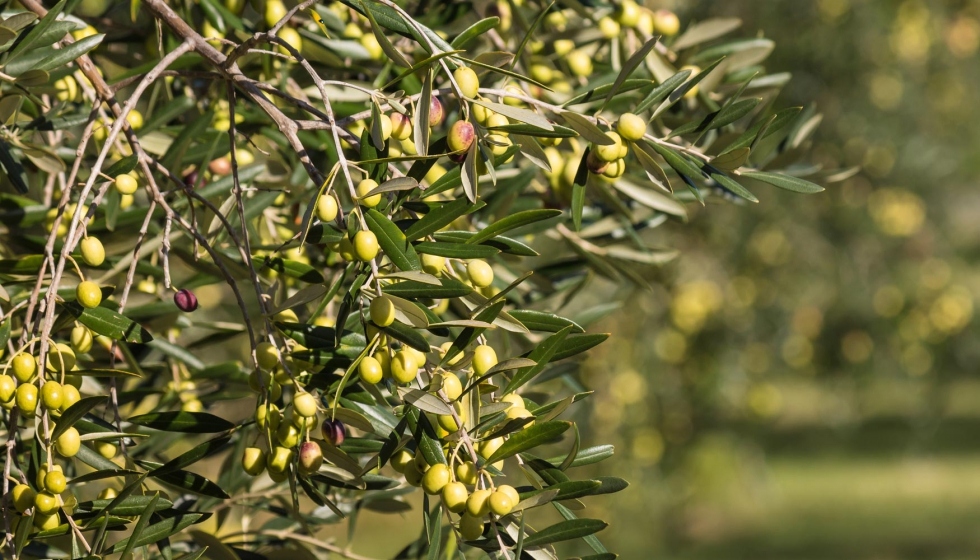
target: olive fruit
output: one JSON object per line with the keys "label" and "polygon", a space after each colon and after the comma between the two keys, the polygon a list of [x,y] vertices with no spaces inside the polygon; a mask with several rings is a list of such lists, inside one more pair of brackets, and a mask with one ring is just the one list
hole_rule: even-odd
{"label": "olive fruit", "polygon": [[373,323],[381,327],[386,327],[390,325],[394,322],[396,309],[392,299],[386,295],[382,295],[373,299],[370,304],[370,316]]}
{"label": "olive fruit", "polygon": [[430,98],[429,119],[429,123],[431,127],[435,127],[443,122],[445,115],[443,104],[438,98],[434,96]]}
{"label": "olive fruit", "polygon": [[469,261],[467,265],[467,276],[474,286],[482,288],[491,285],[494,277],[494,273],[492,267],[485,261],[481,259],[475,259]]}
{"label": "olive fruit", "polygon": [[592,58],[589,54],[581,50],[574,50],[567,54],[566,60],[572,73],[577,76],[586,77],[592,74],[593,68]]}
{"label": "olive fruit", "polygon": [[475,464],[471,461],[465,461],[456,466],[456,473],[457,479],[462,482],[469,485],[476,485],[478,478],[478,470]]}
{"label": "olive fruit", "polygon": [[38,390],[36,386],[32,384],[25,383],[18,386],[16,393],[16,403],[23,416],[33,415],[37,406],[38,394]]}
{"label": "olive fruit", "polygon": [[383,375],[382,367],[379,361],[373,357],[369,356],[365,356],[358,365],[358,373],[361,380],[366,383],[371,384],[379,383],[382,379]]}
{"label": "olive fruit", "polygon": [[[60,520],[60,516],[56,513],[47,514],[39,513],[35,513],[33,524],[41,531],[46,531],[56,529],[61,525]],[[58,506],[56,506],[52,511],[56,511]]]}
{"label": "olive fruit", "polygon": [[484,525],[483,516],[473,516],[467,513],[460,518],[459,529],[461,537],[465,540],[475,540],[482,536],[484,529]]}
{"label": "olive fruit", "polygon": [[277,446],[267,457],[267,467],[271,473],[284,473],[287,469],[293,458],[293,450],[287,447]]}
{"label": "olive fruit", "polygon": [[58,343],[48,350],[46,364],[46,370],[53,372],[66,372],[71,370],[74,366],[76,361],[74,351],[66,344],[62,343]]}
{"label": "olive fruit", "polygon": [[317,411],[317,406],[316,399],[310,392],[303,392],[296,395],[293,400],[293,408],[297,414],[305,418],[314,417]]}
{"label": "olive fruit", "polygon": [[[511,407],[506,410],[506,417],[509,419],[517,419],[534,418],[533,414],[525,408]],[[524,426],[532,425],[529,423]]]}
{"label": "olive fruit", "polygon": [[391,123],[391,136],[396,139],[402,141],[410,139],[413,134],[413,126],[411,118],[408,116],[396,112],[391,114],[389,118]]}
{"label": "olive fruit", "polygon": [[77,388],[72,385],[65,383],[63,386],[63,400],[60,409],[63,412],[79,401],[81,398],[80,394]]}
{"label": "olive fruit", "polygon": [[100,491],[98,495],[98,499],[103,500],[110,500],[115,498],[118,494],[114,488],[108,487]]}
{"label": "olive fruit", "polygon": [[606,162],[611,162],[626,156],[622,152],[624,145],[622,138],[617,132],[606,132],[607,137],[613,140],[613,144],[603,145],[599,145],[594,148],[594,151],[599,159]]}
{"label": "olive fruit", "polygon": [[359,261],[369,261],[375,258],[379,251],[379,246],[376,235],[372,232],[368,230],[357,231],[354,237],[353,242],[354,254]]}
{"label": "olive fruit", "polygon": [[677,34],[680,29],[680,21],[676,14],[668,10],[661,9],[654,13],[654,25],[657,32],[669,37]]}
{"label": "olive fruit", "polygon": [[184,312],[194,312],[198,307],[198,301],[195,295],[190,290],[182,289],[174,294],[174,302],[179,309]]}
{"label": "olive fruit", "polygon": [[95,282],[89,281],[81,281],[76,288],[76,297],[79,304],[86,308],[93,308],[98,307],[102,300],[102,293],[100,287]]}
{"label": "olive fruit", "polygon": [[474,349],[474,353],[472,361],[473,370],[476,375],[481,376],[485,374],[498,363],[497,357],[493,348],[487,345],[479,345]]}
{"label": "olive fruit", "polygon": [[415,357],[409,352],[404,349],[395,353],[390,365],[392,375],[397,382],[405,384],[413,381],[416,377],[419,367]]}
{"label": "olive fruit", "polygon": [[371,179],[364,179],[357,184],[356,191],[360,204],[369,208],[375,208],[381,201],[382,196],[380,193],[375,195],[365,196],[379,185],[377,182]]}
{"label": "olive fruit", "polygon": [[[695,85],[683,95],[685,99],[690,99],[696,97],[698,93],[699,89],[699,85]],[[687,70],[691,70],[691,77],[697,76],[702,70],[697,66],[691,65],[685,65],[680,70],[682,71]]]}
{"label": "olive fruit", "polygon": [[520,496],[516,489],[509,485],[498,485],[496,488],[496,492],[500,492],[510,497],[512,504],[518,504],[520,501]]}
{"label": "olive fruit", "polygon": [[50,515],[58,510],[58,501],[55,495],[48,492],[40,492],[36,494],[34,504],[37,513],[44,515]]}
{"label": "olive fruit", "polygon": [[25,352],[21,352],[14,357],[12,363],[12,369],[17,380],[23,382],[29,382],[33,377],[37,368],[37,362],[34,356]]}
{"label": "olive fruit", "polygon": [[105,250],[99,238],[86,236],[81,240],[80,245],[83,261],[89,266],[96,267],[101,265],[105,259]]}
{"label": "olive fruit", "polygon": [[451,473],[447,465],[439,463],[431,467],[424,475],[422,479],[422,487],[425,492],[431,495],[439,494],[445,486],[450,483]]}
{"label": "olive fruit", "polygon": [[623,26],[632,27],[636,26],[640,18],[640,7],[632,0],[624,0],[618,7],[616,11],[616,17],[619,23]]}
{"label": "olive fruit", "polygon": [[55,443],[56,448],[59,454],[65,457],[72,457],[76,455],[80,449],[81,443],[79,432],[73,427],[69,427],[66,431],[59,436]]}
{"label": "olive fruit", "polygon": [[491,493],[488,502],[490,511],[496,515],[501,516],[509,514],[512,510],[515,504],[509,495],[498,490]]}
{"label": "olive fruit", "polygon": [[78,325],[72,329],[70,337],[71,345],[76,352],[81,353],[86,353],[91,350],[93,342],[93,336],[91,331],[83,325]]}
{"label": "olive fruit", "polygon": [[443,503],[448,510],[454,513],[459,513],[464,510],[468,496],[468,492],[464,484],[460,482],[450,482],[442,488],[441,495]]}
{"label": "olive fruit", "polygon": [[359,39],[359,43],[368,51],[370,57],[375,60],[380,60],[385,55],[377,37],[372,33],[362,35]]}
{"label": "olive fruit", "polygon": [[60,383],[53,381],[46,381],[41,389],[41,400],[46,409],[53,410],[58,410],[62,406],[64,395],[62,387]]}
{"label": "olive fruit", "polygon": [[304,474],[308,475],[317,472],[323,463],[323,458],[322,451],[318,443],[311,441],[304,442],[300,448],[299,461],[299,471]]}
{"label": "olive fruit", "polygon": [[424,253],[421,256],[421,262],[423,269],[423,271],[434,276],[440,276],[445,268],[446,262],[446,258],[436,255]]}
{"label": "olive fruit", "polygon": [[423,477],[423,473],[417,467],[415,463],[408,465],[403,472],[407,483],[415,487],[421,486],[421,482]]}
{"label": "olive fruit", "polygon": [[259,364],[262,369],[269,370],[275,369],[279,364],[279,350],[270,342],[259,342],[255,347],[255,359]]}
{"label": "olive fruit", "polygon": [[253,447],[245,448],[242,459],[242,466],[246,473],[252,476],[257,476],[265,470],[266,464],[266,458],[265,453],[261,448]]}
{"label": "olive fruit", "polygon": [[345,426],[341,420],[327,418],[323,423],[321,427],[321,432],[325,441],[334,446],[339,446],[344,442],[346,435]]}
{"label": "olive fruit", "polygon": [[142,115],[137,109],[132,109],[126,116],[126,121],[134,131],[138,131],[142,128],[144,120]]}
{"label": "olive fruit", "polygon": [[467,121],[455,121],[450,129],[447,139],[447,146],[451,152],[463,152],[469,149],[475,138],[475,130],[472,124]]}
{"label": "olive fruit", "polygon": [[617,124],[617,131],[624,140],[631,141],[641,140],[646,132],[646,123],[641,116],[630,113],[625,113],[619,117]]}
{"label": "olive fruit", "polygon": [[607,39],[613,39],[619,36],[621,29],[620,24],[610,17],[606,16],[601,18],[598,23],[599,30],[602,36]]}
{"label": "olive fruit", "polygon": [[138,180],[131,174],[125,173],[119,175],[115,178],[114,185],[115,189],[122,195],[132,195],[138,190]]}
{"label": "olive fruit", "polygon": [[338,214],[338,210],[339,208],[336,200],[332,195],[324,194],[317,200],[317,217],[324,222],[329,222],[334,220]]}
{"label": "olive fruit", "polygon": [[503,445],[504,441],[502,437],[482,441],[479,445],[478,451],[479,455],[486,459],[489,458]]}
{"label": "olive fruit", "polygon": [[44,481],[44,487],[47,492],[54,494],[61,494],[66,489],[67,481],[66,476],[61,472],[53,471],[46,474]]}
{"label": "olive fruit", "polygon": [[26,484],[17,484],[12,490],[12,494],[11,494],[14,507],[18,512],[23,513],[29,509],[34,505],[36,494],[32,488]]}
{"label": "olive fruit", "polygon": [[395,471],[400,473],[404,473],[406,469],[410,467],[414,469],[414,457],[412,453],[404,449],[401,449],[392,456],[390,460],[390,464]]}
{"label": "olive fruit", "polygon": [[98,441],[93,442],[93,447],[98,454],[107,459],[113,459],[117,452],[117,447],[113,444],[107,441]]}
{"label": "olive fruit", "polygon": [[449,400],[454,401],[459,398],[462,393],[462,385],[458,377],[454,374],[447,372],[443,374],[442,389]]}
{"label": "olive fruit", "polygon": [[491,494],[491,491],[487,489],[478,489],[471,493],[466,503],[466,512],[473,517],[482,517],[488,514],[490,509],[489,502],[489,498]]}
{"label": "olive fruit", "polygon": [[291,448],[296,446],[300,440],[300,429],[290,421],[281,423],[277,432],[277,438],[280,444],[284,447]]}
{"label": "olive fruit", "polygon": [[260,428],[264,430],[267,426],[274,431],[278,429],[281,421],[281,413],[277,405],[269,403],[268,408],[264,403],[256,408],[255,416],[256,422]]}
{"label": "olive fruit", "polygon": [[5,375],[0,375],[0,401],[5,402],[9,402],[13,398],[16,388],[14,380],[11,376]]}
{"label": "olive fruit", "polygon": [[512,408],[525,408],[525,404],[523,398],[519,395],[515,393],[510,393],[505,395],[501,398],[501,402],[507,402],[512,404]]}
{"label": "olive fruit", "polygon": [[453,72],[454,78],[463,96],[471,99],[477,97],[479,86],[479,80],[477,74],[470,67],[461,66]]}
{"label": "olive fruit", "polygon": [[264,19],[268,27],[273,27],[282,19],[287,15],[288,11],[282,0],[268,0],[265,5]]}
{"label": "olive fruit", "polygon": [[[295,29],[288,27],[282,27],[278,33],[278,37],[284,41],[296,51],[301,53],[303,43],[300,34]],[[289,55],[291,54],[289,50],[282,45],[279,45],[279,50],[282,54]]]}

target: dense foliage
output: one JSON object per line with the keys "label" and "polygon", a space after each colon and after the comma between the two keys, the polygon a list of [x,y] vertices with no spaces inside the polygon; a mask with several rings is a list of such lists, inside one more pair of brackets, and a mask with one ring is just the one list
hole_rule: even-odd
{"label": "dense foliage", "polygon": [[[766,74],[761,64],[774,48],[766,39],[727,39],[739,20],[717,19],[682,27],[676,16],[626,2],[595,7],[511,2],[403,6],[387,0],[319,5],[204,0],[175,7],[158,0],[107,6],[63,0],[48,11],[34,0],[3,12],[0,164],[4,168],[2,277],[4,368],[0,386],[7,436],[3,507],[7,550],[12,557],[127,555],[138,550],[143,557],[262,557],[280,549],[360,557],[315,535],[322,525],[356,522],[362,509],[399,514],[413,508],[407,496],[421,486],[424,530],[398,557],[556,557],[555,543],[583,538],[594,558],[614,558],[596,535],[607,523],[587,516],[585,497],[619,492],[628,485],[621,477],[576,478],[574,469],[610,458],[613,446],[583,440],[575,424],[560,417],[591,393],[581,382],[576,358],[608,337],[585,329],[616,307],[605,303],[567,318],[561,312],[599,276],[644,287],[676,251],[649,246],[644,236],[668,220],[687,220],[687,203],[758,201],[752,191],[769,185],[806,194],[847,175],[798,164],[820,118],[776,101],[788,74]],[[561,520],[535,512],[553,508]]]}

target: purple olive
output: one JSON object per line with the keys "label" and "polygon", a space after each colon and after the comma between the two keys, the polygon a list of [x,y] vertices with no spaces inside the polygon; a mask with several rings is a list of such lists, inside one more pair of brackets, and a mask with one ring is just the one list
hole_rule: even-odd
{"label": "purple olive", "polygon": [[345,427],[342,421],[327,419],[321,424],[321,430],[325,441],[335,446],[339,446],[345,441]]}
{"label": "purple olive", "polygon": [[195,295],[190,290],[184,289],[180,289],[174,296],[174,302],[179,309],[184,312],[194,312],[198,307],[198,301]]}

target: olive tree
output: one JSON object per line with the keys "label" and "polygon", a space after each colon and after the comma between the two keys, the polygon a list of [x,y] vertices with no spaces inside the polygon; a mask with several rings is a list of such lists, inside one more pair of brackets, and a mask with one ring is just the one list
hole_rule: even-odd
{"label": "olive tree", "polygon": [[[685,222],[689,204],[758,202],[752,190],[769,185],[806,194],[823,190],[792,165],[804,152],[817,120],[798,107],[780,108],[777,98],[788,74],[766,74],[762,64],[774,46],[766,38],[727,40],[738,20],[711,20],[682,26],[676,14],[641,7],[631,0],[595,6],[507,1],[458,4],[377,0],[284,4],[280,0],[119,3],[23,0],[5,8],[0,25],[0,137],[2,253],[0,264],[1,400],[6,439],[3,490],[4,556],[25,557],[261,558],[285,547],[301,555],[363,557],[316,534],[326,524],[356,524],[360,511],[417,512],[425,529],[397,557],[555,558],[555,543],[583,538],[593,558],[614,558],[596,535],[607,523],[588,516],[585,498],[626,489],[621,477],[583,478],[576,469],[612,457],[612,446],[588,440],[565,415],[591,394],[576,374],[582,356],[609,336],[586,329],[616,306],[581,307],[576,297],[595,288],[595,277],[643,287],[675,252],[651,246],[652,231],[666,222]],[[543,508],[556,510],[561,521],[537,514]]]}

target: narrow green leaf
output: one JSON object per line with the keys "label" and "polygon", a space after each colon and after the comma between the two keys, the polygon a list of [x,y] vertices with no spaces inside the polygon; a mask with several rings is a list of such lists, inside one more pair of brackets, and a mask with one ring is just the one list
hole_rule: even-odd
{"label": "narrow green leaf", "polygon": [[413,270],[422,270],[421,263],[414,249],[407,239],[404,233],[388,218],[373,208],[364,213],[369,228],[377,237],[379,246],[395,266],[404,271]]}
{"label": "narrow green leaf", "polygon": [[652,37],[641,48],[634,52],[623,66],[612,87],[607,94],[605,99],[599,110],[601,111],[605,109],[611,99],[615,96],[619,89],[625,81],[636,69],[660,40],[660,35]]}
{"label": "narrow green leaf", "polygon": [[[200,513],[180,513],[174,516],[150,525],[143,530],[138,538],[133,539],[133,547],[139,547],[152,544],[173,535],[194,524],[199,523],[210,517],[210,514]],[[110,549],[110,553],[118,553],[126,550],[132,537],[129,537],[118,542]]]}
{"label": "narrow green leaf", "polygon": [[549,421],[551,422],[536,423],[510,436],[510,438],[487,459],[487,463],[491,464],[552,441],[559,437],[571,426],[571,422],[559,421]]}
{"label": "narrow green leaf", "polygon": [[822,186],[816,184],[799,178],[784,174],[756,171],[750,171],[741,173],[741,176],[770,184],[777,187],[794,192],[807,194],[811,194],[821,192],[825,190]]}
{"label": "narrow green leaf", "polygon": [[538,209],[534,210],[528,210],[512,214],[489,225],[466,240],[465,244],[477,244],[495,237],[510,230],[560,215],[562,211],[554,209]]}
{"label": "narrow green leaf", "polygon": [[129,422],[139,425],[163,431],[186,433],[217,433],[232,429],[236,426],[228,421],[209,413],[201,412],[169,411],[164,412],[145,414],[130,418]]}
{"label": "narrow green leaf", "polygon": [[485,206],[485,202],[481,201],[473,203],[463,199],[455,199],[430,210],[427,214],[407,228],[404,233],[405,237],[411,241],[421,238],[436,232],[449,225],[458,218],[476,211]]}
{"label": "narrow green leaf", "polygon": [[55,441],[87,413],[93,408],[107,401],[107,396],[93,396],[81,399],[65,410],[58,419],[54,430],[51,435],[51,440]]}
{"label": "narrow green leaf", "polygon": [[574,329],[573,325],[568,325],[542,342],[529,353],[528,358],[536,362],[536,365],[518,370],[504,389],[505,394],[515,391],[539,374],[552,359],[566,337]]}

